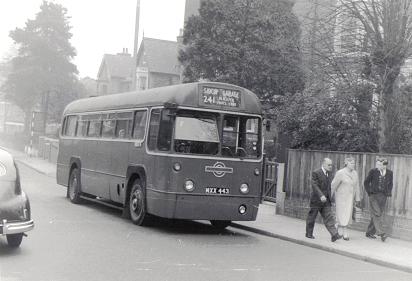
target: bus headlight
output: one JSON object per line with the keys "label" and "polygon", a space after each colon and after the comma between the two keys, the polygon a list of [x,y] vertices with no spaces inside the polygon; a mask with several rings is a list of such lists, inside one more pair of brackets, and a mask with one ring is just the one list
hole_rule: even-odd
{"label": "bus headlight", "polygon": [[184,187],[186,191],[190,192],[194,190],[194,184],[192,180],[186,180],[184,186]]}
{"label": "bus headlight", "polygon": [[181,170],[181,166],[180,163],[177,162],[173,164],[173,169],[176,171],[180,171]]}
{"label": "bus headlight", "polygon": [[238,209],[239,213],[243,215],[244,214],[245,214],[247,209],[245,205],[240,205]]}
{"label": "bus headlight", "polygon": [[254,173],[257,177],[260,173],[260,170],[257,168],[255,168]]}
{"label": "bus headlight", "polygon": [[250,191],[249,190],[248,184],[244,183],[242,185],[241,183],[240,189],[241,193],[246,194]]}

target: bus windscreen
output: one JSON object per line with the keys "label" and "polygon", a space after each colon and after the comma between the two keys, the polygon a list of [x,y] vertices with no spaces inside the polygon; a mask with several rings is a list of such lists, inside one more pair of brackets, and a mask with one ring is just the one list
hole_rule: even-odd
{"label": "bus windscreen", "polygon": [[218,153],[219,143],[219,136],[217,123],[216,119],[212,118],[189,117],[177,116],[175,122],[175,137],[174,141],[175,147],[175,151],[181,153],[207,154],[211,154],[213,155]]}

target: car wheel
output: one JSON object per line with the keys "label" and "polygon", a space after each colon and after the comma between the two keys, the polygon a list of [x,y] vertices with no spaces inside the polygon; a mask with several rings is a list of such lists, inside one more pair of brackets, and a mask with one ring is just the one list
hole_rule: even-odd
{"label": "car wheel", "polygon": [[149,216],[146,210],[146,197],[145,190],[140,180],[134,180],[130,193],[129,202],[129,212],[131,220],[134,224],[139,225],[146,225],[149,221]]}
{"label": "car wheel", "polygon": [[78,168],[73,168],[70,174],[69,181],[69,183],[67,193],[67,197],[69,198],[72,203],[77,204],[81,203],[82,199],[81,201],[80,194],[81,194],[80,181],[80,173]]}
{"label": "car wheel", "polygon": [[231,221],[227,220],[212,220],[210,221],[212,225],[216,228],[220,230],[222,230],[229,226],[231,223]]}
{"label": "car wheel", "polygon": [[9,246],[14,248],[19,247],[22,241],[23,235],[23,233],[18,233],[16,234],[7,234],[7,241]]}

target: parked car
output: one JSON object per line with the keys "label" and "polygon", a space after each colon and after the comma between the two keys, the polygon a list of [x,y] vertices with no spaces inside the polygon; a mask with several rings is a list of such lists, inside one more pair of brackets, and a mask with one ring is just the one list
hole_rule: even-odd
{"label": "parked car", "polygon": [[6,236],[9,247],[19,247],[26,232],[34,228],[34,223],[31,217],[31,213],[29,199],[22,189],[20,183],[20,179],[18,169],[14,160],[11,154],[0,147],[0,236]]}

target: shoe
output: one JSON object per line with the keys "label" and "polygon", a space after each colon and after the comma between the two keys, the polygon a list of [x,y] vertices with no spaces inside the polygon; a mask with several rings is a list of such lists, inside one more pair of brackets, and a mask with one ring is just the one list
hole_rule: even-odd
{"label": "shoe", "polygon": [[331,241],[334,242],[342,238],[343,238],[343,236],[338,234],[336,234],[331,237]]}
{"label": "shoe", "polygon": [[371,239],[376,239],[376,236],[372,234],[366,233],[366,235],[365,236]]}
{"label": "shoe", "polygon": [[381,241],[384,242],[386,241],[384,240],[386,240],[388,236],[384,233],[378,236],[382,237],[381,238]]}
{"label": "shoe", "polygon": [[343,240],[348,241],[350,240],[349,237],[343,237]]}
{"label": "shoe", "polygon": [[310,235],[306,234],[305,237],[310,239],[314,239],[316,238],[312,235]]}

